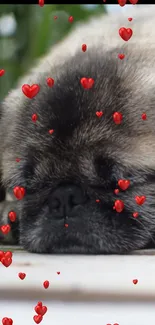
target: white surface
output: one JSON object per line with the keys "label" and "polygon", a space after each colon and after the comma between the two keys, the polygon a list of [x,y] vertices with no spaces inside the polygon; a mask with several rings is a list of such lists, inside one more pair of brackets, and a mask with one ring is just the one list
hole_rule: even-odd
{"label": "white surface", "polygon": [[[48,311],[44,316],[43,321],[39,324],[48,325],[105,325],[109,324],[113,325],[116,323],[120,325],[153,325],[155,322],[155,309],[154,304],[142,304],[144,305],[132,304],[127,305],[121,304],[100,304],[94,305],[84,304],[75,304],[50,303],[44,301],[44,305],[48,306]],[[15,325],[34,325],[33,316],[35,315],[34,308],[37,302],[31,303],[26,302],[24,303],[16,302],[10,303],[6,302],[0,303],[0,319],[4,317],[9,317],[13,319]]]}
{"label": "white surface", "polygon": [[[13,264],[7,268],[0,263],[0,299],[2,290],[16,290],[17,288],[23,292],[29,290],[33,291],[38,290],[45,295],[44,291],[59,291],[57,292],[77,290],[89,293],[97,292],[104,295],[129,295],[134,297],[143,295],[146,296],[155,297],[155,256],[139,256],[133,255],[125,256],[114,255],[108,256],[96,256],[52,255],[41,255],[18,252],[13,254]],[[50,285],[49,289],[45,290],[42,284],[46,280],[50,280]],[[19,271],[26,273],[26,277],[24,280],[20,280],[18,276]],[[134,285],[132,281],[134,279],[138,279],[138,284]],[[56,274],[60,271],[60,275]]]}

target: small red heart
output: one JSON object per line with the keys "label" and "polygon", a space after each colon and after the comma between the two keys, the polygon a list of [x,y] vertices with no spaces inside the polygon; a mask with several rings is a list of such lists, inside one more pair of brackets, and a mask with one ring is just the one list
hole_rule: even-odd
{"label": "small red heart", "polygon": [[143,113],[141,116],[142,119],[145,120],[147,119],[147,117],[146,113]]}
{"label": "small red heart", "polygon": [[5,74],[5,70],[3,69],[1,69],[0,72],[0,77],[4,75]]}
{"label": "small red heart", "polygon": [[142,205],[145,201],[146,200],[146,196],[136,196],[135,198],[136,202],[138,205]]}
{"label": "small red heart", "polygon": [[25,195],[25,189],[23,187],[17,186],[15,187],[14,187],[13,191],[16,198],[19,200],[23,199],[23,198]]}
{"label": "small red heart", "polygon": [[22,272],[18,273],[18,277],[22,280],[24,280],[26,276],[26,274],[24,273],[20,273]]}
{"label": "small red heart", "polygon": [[1,226],[0,228],[3,234],[5,234],[5,235],[9,233],[11,229],[10,225],[8,224]]}
{"label": "small red heart", "polygon": [[58,275],[60,275],[60,272],[57,272]]}
{"label": "small red heart", "polygon": [[20,162],[21,159],[20,158],[16,158],[16,162]]}
{"label": "small red heart", "polygon": [[44,5],[44,0],[39,0],[39,4],[42,8]]}
{"label": "small red heart", "polygon": [[0,262],[2,258],[3,256],[4,258],[4,252],[0,250]]}
{"label": "small red heart", "polygon": [[4,256],[7,258],[12,258],[12,252],[10,251],[6,251],[5,253],[4,251]]}
{"label": "small red heart", "polygon": [[81,78],[81,85],[82,85],[84,89],[89,89],[93,87],[94,83],[94,79],[90,78]]}
{"label": "small red heart", "polygon": [[121,60],[123,60],[125,57],[125,55],[123,54],[118,54],[118,58]]}
{"label": "small red heart", "polygon": [[16,212],[12,211],[10,211],[8,215],[9,218],[11,222],[15,222],[16,220]]}
{"label": "small red heart", "polygon": [[103,116],[103,112],[101,111],[97,111],[96,114],[96,116],[100,118],[101,117]]}
{"label": "small red heart", "polygon": [[41,306],[42,308],[42,302],[39,301],[37,304],[37,306]]}
{"label": "small red heart", "polygon": [[121,27],[119,30],[119,34],[124,41],[128,41],[132,36],[133,32],[131,28],[127,28],[127,30],[125,27]]}
{"label": "small red heart", "polygon": [[130,181],[128,180],[119,180],[118,183],[119,187],[123,190],[125,190],[129,187],[130,183]]}
{"label": "small red heart", "polygon": [[49,129],[49,134],[53,134],[54,130],[52,128],[50,131]]}
{"label": "small red heart", "polygon": [[49,281],[47,280],[45,281],[44,281],[43,285],[46,290],[49,286]]}
{"label": "small red heart", "polygon": [[33,320],[36,321],[34,322],[38,324],[42,321],[43,317],[42,315],[35,315],[33,318]]}
{"label": "small red heart", "polygon": [[119,189],[115,189],[114,192],[116,195],[119,193]]}
{"label": "small red heart", "polygon": [[5,267],[9,267],[12,263],[12,258],[9,258],[8,256],[8,258],[4,256],[3,258],[2,256],[1,262]]}
{"label": "small red heart", "polygon": [[114,206],[116,211],[119,212],[119,213],[123,211],[124,207],[124,205],[123,201],[119,200],[116,200]]}
{"label": "small red heart", "polygon": [[129,16],[128,21],[132,21],[134,19],[130,17]]}
{"label": "small red heart", "polygon": [[68,224],[63,225],[66,227],[64,228],[68,228]]}
{"label": "small red heart", "polygon": [[136,285],[138,282],[137,278],[136,280],[135,278],[133,281],[133,285],[134,283]]}
{"label": "small red heart", "polygon": [[118,4],[121,6],[124,6],[126,4],[126,0],[118,0]]}
{"label": "small red heart", "polygon": [[114,120],[115,124],[119,125],[117,124],[121,124],[123,117],[121,113],[119,112],[115,112],[113,115],[113,122]]}
{"label": "small red heart", "polygon": [[134,218],[137,218],[139,214],[137,213],[139,212],[135,212],[132,214]]}
{"label": "small red heart", "polygon": [[133,3],[133,5],[137,4],[138,0],[129,0],[132,5]]}
{"label": "small red heart", "polygon": [[96,199],[96,203],[99,203],[100,201],[100,199]]}
{"label": "small red heart", "polygon": [[31,118],[34,123],[36,122],[38,118],[37,114],[33,114]]}
{"label": "small red heart", "polygon": [[53,87],[54,83],[54,79],[52,78],[47,78],[46,82],[47,80],[47,84],[49,87]]}
{"label": "small red heart", "polygon": [[5,325],[12,325],[13,324],[13,320],[10,318],[4,317],[2,320],[2,324]]}
{"label": "small red heart", "polygon": [[37,305],[35,308],[35,312],[39,315],[43,315],[42,316],[47,312],[47,307],[45,306],[41,306]]}
{"label": "small red heart", "polygon": [[87,45],[86,44],[82,44],[82,51],[85,52],[86,52],[87,48]]}
{"label": "small red heart", "polygon": [[22,86],[22,90],[23,92],[27,97],[31,99],[37,95],[40,90],[40,89],[39,85],[35,84],[34,84],[31,86],[27,84],[25,84]]}
{"label": "small red heart", "polygon": [[73,16],[70,16],[68,19],[69,22],[72,23],[74,19]]}

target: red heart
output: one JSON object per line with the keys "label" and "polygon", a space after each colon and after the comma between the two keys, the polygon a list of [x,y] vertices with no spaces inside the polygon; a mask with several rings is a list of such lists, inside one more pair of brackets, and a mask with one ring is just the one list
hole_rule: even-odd
{"label": "red heart", "polygon": [[117,200],[116,199],[115,204],[114,206],[116,211],[120,213],[121,212],[122,212],[124,208],[124,204],[123,201],[119,200]]}
{"label": "red heart", "polygon": [[15,222],[16,218],[16,212],[12,211],[10,211],[8,215],[9,218],[11,222]]}
{"label": "red heart", "polygon": [[4,225],[0,227],[0,228],[2,232],[2,233],[6,235],[7,234],[10,232],[11,228],[9,224],[5,225]]}
{"label": "red heart", "polygon": [[118,58],[121,60],[123,60],[125,57],[125,55],[123,54],[118,54]]}
{"label": "red heart", "polygon": [[74,19],[73,16],[70,16],[68,19],[69,22],[72,23]]}
{"label": "red heart", "polygon": [[38,118],[37,114],[33,114],[31,119],[33,119],[31,120],[35,123],[36,122]]}
{"label": "red heart", "polygon": [[140,205],[141,205],[145,202],[146,198],[145,196],[136,196],[135,199],[137,204]]}
{"label": "red heart", "polygon": [[119,112],[115,112],[113,115],[113,122],[114,120],[115,124],[119,125],[117,124],[121,124],[123,117],[121,113]]}
{"label": "red heart", "polygon": [[116,195],[119,193],[119,189],[115,189],[114,192]]}
{"label": "red heart", "polygon": [[128,21],[132,21],[134,19],[130,17],[129,16]]}
{"label": "red heart", "polygon": [[50,131],[49,129],[49,134],[53,134],[54,130],[52,128]]}
{"label": "red heart", "polygon": [[132,214],[134,218],[137,218],[139,214],[137,213],[139,212],[135,212]]}
{"label": "red heart", "polygon": [[17,186],[13,189],[13,190],[15,197],[19,200],[23,199],[23,198],[25,195],[25,189],[23,187]]}
{"label": "red heart", "polygon": [[47,307],[45,306],[41,306],[37,305],[35,308],[35,310],[38,315],[42,315],[43,316],[47,311]]}
{"label": "red heart", "polygon": [[142,119],[145,120],[147,119],[147,117],[146,113],[143,113],[141,116]]}
{"label": "red heart", "polygon": [[118,0],[118,2],[120,6],[124,6],[126,4],[126,0]]}
{"label": "red heart", "polygon": [[2,256],[1,263],[6,267],[7,267],[11,265],[12,263],[12,258],[9,258],[8,256],[8,258],[4,256],[3,258]]}
{"label": "red heart", "polygon": [[50,88],[51,87],[54,85],[54,79],[50,78],[48,78],[47,80],[47,84]]}
{"label": "red heart", "polygon": [[6,251],[5,253],[4,251],[4,256],[7,258],[12,258],[12,252],[10,251]]}
{"label": "red heart", "polygon": [[133,3],[133,5],[137,4],[138,0],[129,0],[132,5]]}
{"label": "red heart", "polygon": [[42,315],[35,315],[33,318],[33,319],[35,322],[35,323],[39,324],[42,320],[43,319]]}
{"label": "red heart", "polygon": [[49,281],[47,280],[45,281],[44,281],[43,285],[46,290],[49,286]]}
{"label": "red heart", "polygon": [[130,181],[128,180],[119,180],[118,183],[119,187],[123,190],[125,190],[129,187],[130,183]]}
{"label": "red heart", "polygon": [[119,29],[119,34],[124,41],[128,41],[131,37],[133,33],[132,29],[131,28],[127,28],[127,29],[124,27],[123,27]]}
{"label": "red heart", "polygon": [[23,92],[27,97],[31,99],[37,95],[40,90],[40,89],[39,85],[35,84],[34,84],[31,86],[27,84],[25,84],[22,86],[22,90]]}
{"label": "red heart", "polygon": [[20,162],[21,159],[20,158],[16,158],[16,162]]}
{"label": "red heart", "polygon": [[39,0],[39,4],[42,8],[44,5],[44,0]]}
{"label": "red heart", "polygon": [[101,111],[97,111],[96,114],[96,116],[100,118],[101,116],[102,118],[103,112]]}
{"label": "red heart", "polygon": [[136,280],[135,278],[133,281],[134,284],[137,284],[138,282],[137,278]]}
{"label": "red heart", "polygon": [[0,72],[0,77],[4,75],[5,74],[5,70],[3,69],[1,69]]}
{"label": "red heart", "polygon": [[60,272],[57,272],[58,275],[60,275]]}
{"label": "red heart", "polygon": [[2,251],[0,251],[0,262],[2,258],[3,256],[4,258],[4,252]]}
{"label": "red heart", "polygon": [[18,273],[18,275],[21,280],[25,279],[26,275],[25,273],[20,273],[22,272]]}
{"label": "red heart", "polygon": [[85,52],[86,52],[87,48],[87,45],[86,44],[82,44],[82,51]]}
{"label": "red heart", "polygon": [[94,79],[90,78],[81,78],[81,86],[82,84],[83,88],[88,89],[92,88],[94,84]]}
{"label": "red heart", "polygon": [[13,324],[13,320],[10,318],[4,317],[2,320],[2,324],[5,325],[12,325]]}

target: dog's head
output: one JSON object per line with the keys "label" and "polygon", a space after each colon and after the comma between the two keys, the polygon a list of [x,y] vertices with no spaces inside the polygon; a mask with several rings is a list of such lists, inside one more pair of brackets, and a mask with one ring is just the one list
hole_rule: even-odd
{"label": "dog's head", "polygon": [[[155,116],[152,111],[155,104],[155,96],[152,90],[152,84],[145,72],[145,66],[129,55],[128,59],[120,61],[115,53],[121,53],[120,49],[100,55],[95,51],[84,55],[79,53],[63,66],[59,68],[59,72],[54,76],[55,84],[51,89],[46,83],[46,78],[38,82],[40,86],[40,91],[34,99],[26,99],[15,119],[12,134],[7,139],[8,150],[4,153],[4,181],[9,187],[20,186],[26,187],[26,196],[19,202],[20,210],[20,243],[27,249],[34,252],[57,253],[61,252],[72,253],[121,253],[145,247],[152,238],[155,227],[155,209],[154,205],[155,189],[154,185],[155,157],[154,129],[155,121]],[[94,79],[94,86],[89,89],[84,89],[80,82],[83,77]],[[131,185],[125,190],[118,185],[119,180],[129,180]],[[122,122],[117,125],[113,115],[116,111],[122,114]],[[146,196],[146,201],[140,205],[136,202],[136,196]],[[124,204],[123,212],[118,212],[118,205],[123,204],[115,200],[121,200]],[[32,122],[31,117],[35,112],[38,117],[37,123]],[[144,112],[148,115],[145,121],[141,117]],[[21,158],[19,164],[15,161],[17,157]],[[134,212],[138,212],[138,217],[133,216]],[[117,195],[114,189],[120,189]],[[49,70],[49,76],[53,77]],[[53,134],[48,130],[54,130]]]}

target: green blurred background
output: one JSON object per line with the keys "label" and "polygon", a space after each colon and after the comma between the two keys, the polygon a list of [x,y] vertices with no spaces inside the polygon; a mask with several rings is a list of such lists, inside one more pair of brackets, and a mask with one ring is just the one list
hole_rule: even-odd
{"label": "green blurred background", "polygon": [[[48,51],[49,47],[58,42],[68,33],[69,33],[75,24],[87,20],[91,17],[100,15],[106,12],[104,4],[100,5],[59,5],[61,4],[53,5],[45,5],[41,7],[38,5],[13,5],[0,5],[0,69],[5,69],[6,71],[4,75],[0,79],[0,99],[1,101],[11,88],[15,86],[17,79],[21,76],[33,65],[33,61],[41,56]],[[74,20],[71,24],[68,20],[68,16],[73,16]],[[53,18],[57,15],[57,19]]]}

